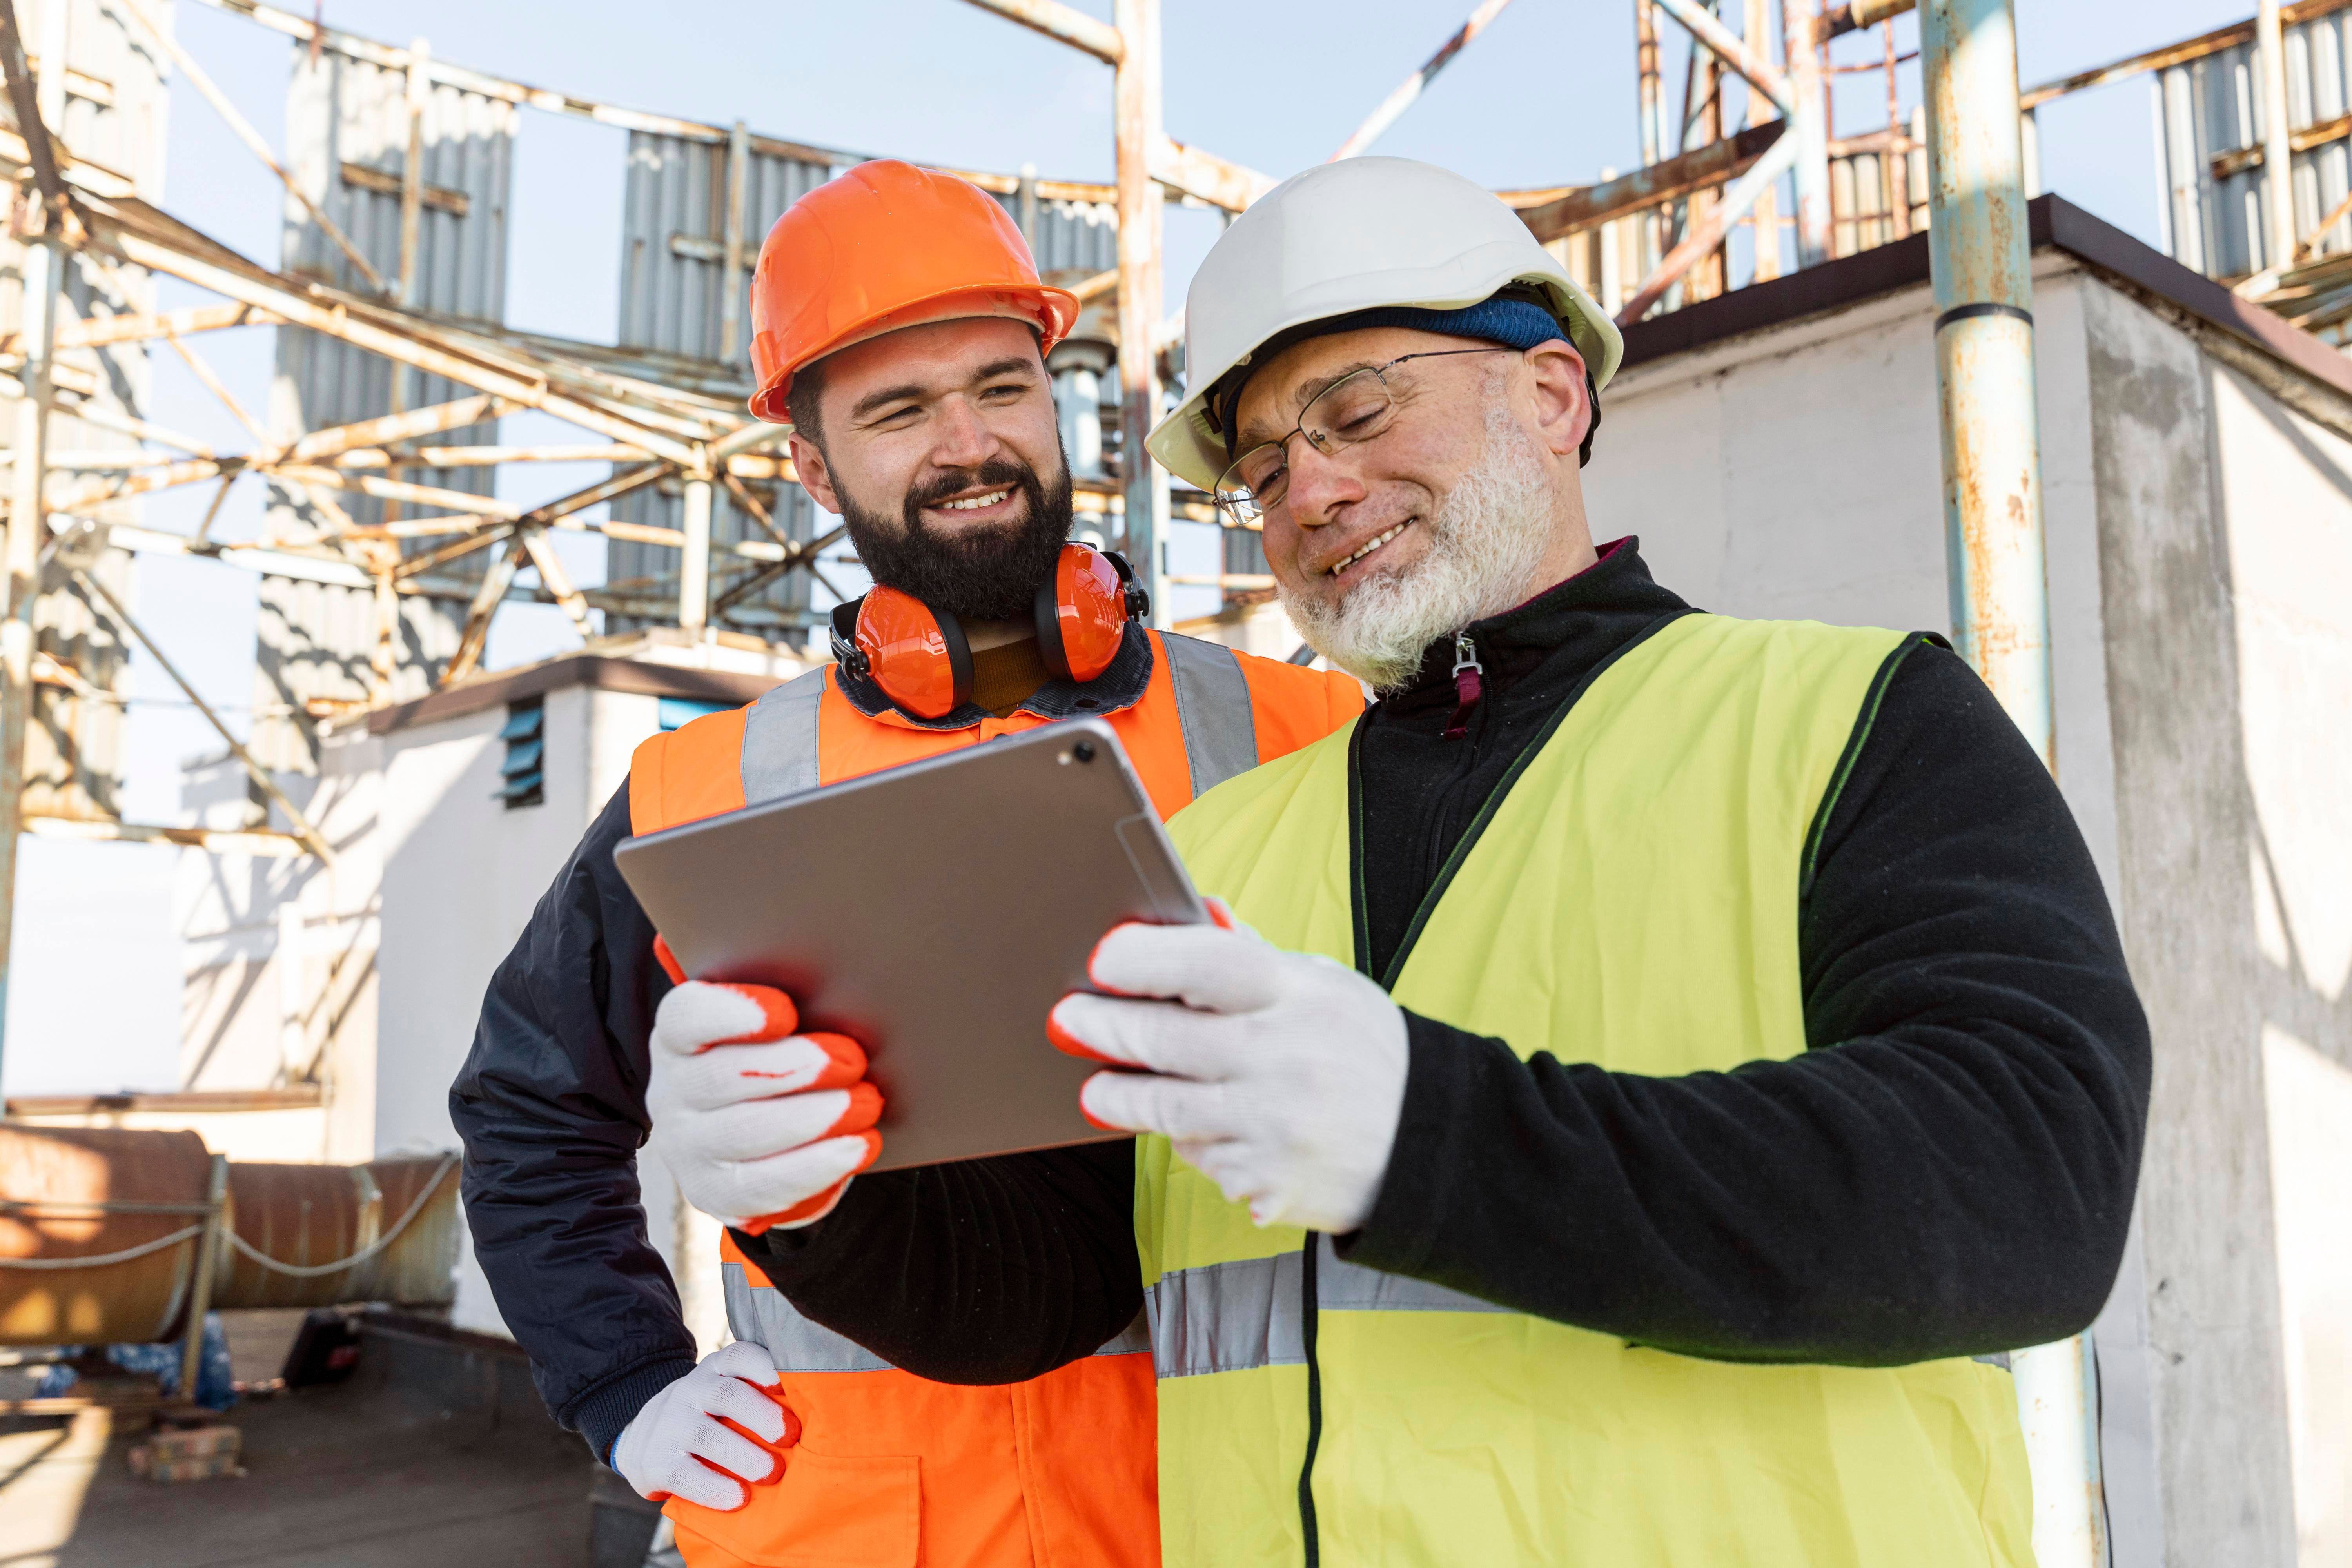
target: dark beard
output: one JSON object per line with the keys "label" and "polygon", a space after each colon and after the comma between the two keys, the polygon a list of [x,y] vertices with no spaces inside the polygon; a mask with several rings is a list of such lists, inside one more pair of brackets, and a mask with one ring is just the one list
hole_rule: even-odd
{"label": "dark beard", "polygon": [[[1072,524],[1072,489],[1066,463],[1048,491],[1029,466],[1010,458],[998,458],[971,470],[951,471],[907,494],[898,521],[866,509],[845,491],[838,491],[845,523],[861,562],[875,583],[901,590],[934,609],[967,621],[1025,621],[1033,616],[1035,588],[1050,580]],[[975,487],[1016,487],[1025,500],[1022,520],[1009,528],[946,535],[926,525],[922,508]]]}

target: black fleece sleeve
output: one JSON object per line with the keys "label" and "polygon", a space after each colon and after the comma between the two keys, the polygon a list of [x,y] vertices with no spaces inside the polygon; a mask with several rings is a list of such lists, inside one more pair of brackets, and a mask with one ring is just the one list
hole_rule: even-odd
{"label": "black fleece sleeve", "polygon": [[1133,1224],[1133,1143],[1124,1141],[858,1177],[831,1215],[806,1228],[734,1238],[801,1312],[905,1370],[943,1383],[975,1384],[1021,1382],[1091,1353],[1125,1329],[1141,1310],[1141,1284]]}
{"label": "black fleece sleeve", "polygon": [[2149,1037],[2093,861],[2053,782],[1976,676],[1949,651],[1916,642],[1903,652],[1822,827],[1800,918],[1809,1051],[1794,1059],[1667,1079],[1610,1072],[1539,1052],[1523,1064],[1504,1044],[1409,1015],[1411,1058],[1403,1118],[1375,1213],[1339,1250],[1353,1262],[1439,1282],[1508,1307],[1676,1352],[1721,1359],[1886,1365],[2042,1343],[2083,1329],[2104,1304],[2125,1243],[2149,1089]]}
{"label": "black fleece sleeve", "polygon": [[635,1158],[650,1124],[644,1102],[653,1010],[670,984],[651,955],[655,931],[614,867],[613,849],[630,834],[625,784],[596,818],[492,978],[468,1057],[450,1091],[449,1109],[466,1152],[462,1190],[474,1246],[507,1326],[530,1358],[536,1386],[561,1424],[582,1432],[600,1458],[647,1398],[694,1365],[697,1352],[669,1273],[647,1237]]}

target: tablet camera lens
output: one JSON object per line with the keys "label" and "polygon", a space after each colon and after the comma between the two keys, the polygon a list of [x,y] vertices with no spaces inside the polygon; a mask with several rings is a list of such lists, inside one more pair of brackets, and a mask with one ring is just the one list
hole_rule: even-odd
{"label": "tablet camera lens", "polygon": [[1096,748],[1090,741],[1079,740],[1073,745],[1071,754],[1080,763],[1089,763],[1095,759]]}

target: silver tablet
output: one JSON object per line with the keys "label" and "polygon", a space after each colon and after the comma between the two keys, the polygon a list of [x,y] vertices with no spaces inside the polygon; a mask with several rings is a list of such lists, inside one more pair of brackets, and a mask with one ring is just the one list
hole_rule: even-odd
{"label": "silver tablet", "polygon": [[805,1029],[834,1029],[861,1041],[886,1101],[878,1171],[1111,1139],[1082,1119],[1076,1091],[1097,1065],[1064,1056],[1045,1039],[1046,1016],[1060,995],[1086,985],[1086,959],[1107,931],[1127,920],[1190,924],[1209,919],[1113,730],[1099,719],[1055,724],[627,841],[615,851],[618,868],[688,975],[777,986],[796,999]]}

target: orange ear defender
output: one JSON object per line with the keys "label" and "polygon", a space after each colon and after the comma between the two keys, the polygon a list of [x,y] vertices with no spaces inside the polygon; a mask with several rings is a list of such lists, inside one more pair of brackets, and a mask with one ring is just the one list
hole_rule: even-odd
{"label": "orange ear defender", "polygon": [[[898,707],[923,719],[940,719],[971,700],[973,667],[968,641],[959,619],[893,587],[877,586],[861,599],[835,607],[830,639],[833,653],[845,674],[875,682]],[[1077,543],[1063,545],[1053,577],[1037,589],[1034,610],[1040,656],[1051,675],[1083,683],[1107,670],[1122,646],[1127,624],[1149,616],[1150,599],[1121,556]]]}

